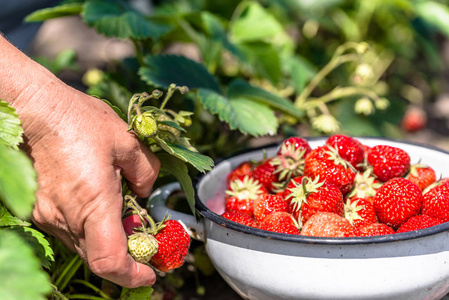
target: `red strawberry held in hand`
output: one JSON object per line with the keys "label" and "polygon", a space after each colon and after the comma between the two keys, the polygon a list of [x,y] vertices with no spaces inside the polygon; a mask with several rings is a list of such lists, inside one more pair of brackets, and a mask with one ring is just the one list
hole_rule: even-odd
{"label": "red strawberry held in hand", "polygon": [[386,224],[394,229],[397,229],[410,218],[419,214],[423,203],[423,197],[421,189],[415,184],[404,178],[393,178],[381,186],[378,190],[374,198],[374,206],[379,221]]}
{"label": "red strawberry held in hand", "polygon": [[406,175],[410,168],[410,157],[407,152],[399,148],[386,145],[377,145],[372,147],[368,152],[367,160],[368,164],[372,166],[373,173],[379,181],[385,182],[396,177],[402,177]]}
{"label": "red strawberry held in hand", "polygon": [[357,235],[355,228],[343,217],[334,213],[328,212],[317,212],[308,219],[301,231],[301,235],[307,236],[328,237],[352,237]]}
{"label": "red strawberry held in hand", "polygon": [[183,265],[186,254],[187,255],[190,243],[190,237],[180,222],[173,220],[166,220],[163,224],[163,228],[154,236],[158,243],[159,248],[156,254],[151,259],[149,263],[157,269],[163,272],[178,268]]}

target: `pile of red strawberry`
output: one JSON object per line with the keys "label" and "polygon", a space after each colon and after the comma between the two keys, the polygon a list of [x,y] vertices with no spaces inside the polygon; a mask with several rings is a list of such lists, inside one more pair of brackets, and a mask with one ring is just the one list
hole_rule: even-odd
{"label": "pile of red strawberry", "polygon": [[312,149],[307,140],[299,137],[292,137],[284,140],[276,154],[259,161],[245,161],[228,174],[225,201],[225,211],[222,216],[232,221],[265,230],[289,234],[328,237],[373,236],[418,230],[449,221],[449,182],[447,178],[437,179],[435,172],[430,166],[417,163],[412,164],[408,153],[402,149],[386,145],[366,146],[355,138],[343,135],[335,135],[328,138],[324,144]]}

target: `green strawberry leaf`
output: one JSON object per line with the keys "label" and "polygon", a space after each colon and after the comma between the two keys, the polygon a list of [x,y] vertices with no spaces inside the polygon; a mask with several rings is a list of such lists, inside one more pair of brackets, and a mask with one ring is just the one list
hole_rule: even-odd
{"label": "green strawberry leaf", "polygon": [[200,89],[198,92],[200,99],[205,107],[211,112],[217,115],[220,120],[228,123],[231,129],[236,129],[245,134],[249,134],[253,136],[259,136],[268,134],[272,135],[277,132],[278,124],[273,110],[267,106],[245,96],[229,98],[210,90],[204,89]]}
{"label": "green strawberry leaf", "polygon": [[418,15],[428,23],[445,35],[449,38],[449,7],[446,5],[435,1],[431,1],[425,0],[427,1],[417,1],[415,10]]}
{"label": "green strawberry leaf", "polygon": [[14,216],[0,203],[0,227],[19,226],[29,226],[32,224],[18,218]]}
{"label": "green strawberry leaf", "polygon": [[242,15],[231,24],[230,31],[232,40],[238,43],[244,42],[265,40],[277,36],[284,35],[285,33],[282,24],[260,4],[256,2],[246,1],[242,4],[247,6]]}
{"label": "green strawberry leaf", "polygon": [[276,110],[292,116],[298,119],[302,119],[305,115],[305,112],[296,108],[291,101],[285,98],[278,96],[258,87],[253,86],[246,82],[242,80],[237,79],[232,82],[229,86],[227,94],[229,98],[243,97],[251,99],[256,101],[262,104],[268,105]]}
{"label": "green strawberry leaf", "polygon": [[54,253],[48,241],[42,233],[30,227],[16,226],[10,229],[19,235],[20,235],[25,242],[33,249],[36,255],[40,260],[42,266],[48,269],[50,268],[52,262],[54,262]]}
{"label": "green strawberry leaf", "polygon": [[21,126],[21,122],[14,108],[13,108],[6,102],[0,100],[0,144],[4,144],[17,150],[19,144],[23,142],[22,133],[23,135],[23,130]]}
{"label": "green strawberry leaf", "polygon": [[35,194],[37,187],[36,174],[31,161],[23,152],[12,149],[0,143],[0,199],[13,214],[22,219],[27,219],[31,214],[35,200]]}
{"label": "green strawberry leaf", "polygon": [[186,130],[177,123],[173,121],[158,121],[158,123],[166,125],[174,128],[182,132],[186,132]]}
{"label": "green strawberry leaf", "polygon": [[183,161],[167,153],[161,152],[155,154],[159,159],[161,163],[161,172],[171,174],[176,177],[176,178],[181,185],[185,193],[188,203],[193,215],[195,215],[195,195],[191,179],[189,175],[187,167]]}
{"label": "green strawberry leaf", "polygon": [[134,10],[129,4],[124,1],[116,0],[111,1],[107,0],[93,0],[87,2],[82,13],[83,20],[90,26],[93,26],[100,33],[108,37],[140,39],[152,38],[152,39],[156,40],[171,30],[169,26],[157,23],[145,17],[140,13]]}
{"label": "green strawberry leaf", "polygon": [[120,296],[119,300],[150,300],[153,292],[155,290],[151,287],[147,286],[141,286],[143,287],[133,288],[123,288]]}
{"label": "green strawberry leaf", "polygon": [[170,55],[154,55],[152,56],[146,56],[144,60],[145,62],[145,66],[139,69],[139,74],[144,81],[151,85],[167,88],[173,83],[179,86],[187,86],[189,89],[204,88],[210,89],[218,92],[220,89],[219,85],[215,77],[201,64],[182,56]]}
{"label": "green strawberry leaf", "polygon": [[279,82],[281,75],[281,66],[279,54],[279,50],[274,47],[270,44],[263,42],[257,42],[253,43],[248,43],[239,45],[239,47],[245,54],[248,59],[256,72],[263,78],[267,79],[275,85]]}
{"label": "green strawberry leaf", "polygon": [[203,172],[210,171],[214,164],[213,160],[209,157],[200,153],[192,151],[188,149],[182,145],[172,143],[164,141],[164,140],[154,136],[154,139],[163,150],[185,162],[189,163],[197,169],[198,171]]}
{"label": "green strawberry leaf", "polygon": [[214,41],[218,42],[227,50],[240,60],[242,61],[246,61],[245,57],[241,50],[228,39],[227,33],[226,29],[218,17],[213,14],[209,12],[201,12],[201,16],[205,30]]}
{"label": "green strawberry leaf", "polygon": [[83,8],[83,3],[65,3],[67,4],[62,4],[54,7],[46,8],[35,11],[29,15],[25,18],[25,22],[42,22],[51,19],[67,16],[74,15],[78,15],[82,12]]}
{"label": "green strawberry leaf", "polygon": [[42,300],[47,299],[46,296],[52,289],[47,274],[41,268],[39,261],[35,256],[31,248],[17,233],[7,229],[2,229],[0,232],[0,294],[2,299],[7,300],[30,299]]}

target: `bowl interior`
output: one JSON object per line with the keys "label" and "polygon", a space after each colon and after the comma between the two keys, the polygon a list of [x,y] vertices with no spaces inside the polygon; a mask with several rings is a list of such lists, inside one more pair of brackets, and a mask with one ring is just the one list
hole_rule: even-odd
{"label": "bowl interior", "polygon": [[[205,217],[215,222],[239,231],[271,238],[290,239],[297,241],[310,241],[309,237],[284,235],[284,234],[269,233],[265,231],[251,228],[227,220],[219,216],[224,212],[224,200],[226,184],[225,180],[228,173],[242,162],[248,160],[252,159],[257,161],[263,159],[264,155],[268,157],[275,155],[279,145],[272,145],[265,147],[251,150],[221,161],[216,165],[212,171],[198,178],[195,186],[197,201],[196,205],[199,212]],[[420,162],[433,168],[437,174],[437,178],[449,177],[449,152],[444,151],[431,146],[415,143],[397,140],[383,138],[357,137],[359,141],[368,146],[383,145],[388,145],[400,148],[406,151],[410,156],[412,164]],[[382,237],[335,239],[311,237],[313,242],[326,242],[337,240],[336,242],[364,242],[362,241],[374,242],[378,241],[382,242],[413,238],[419,236],[432,234],[449,229],[449,222],[433,227],[418,231],[391,235]],[[308,139],[310,146],[313,148],[324,144],[328,137],[321,137]]]}

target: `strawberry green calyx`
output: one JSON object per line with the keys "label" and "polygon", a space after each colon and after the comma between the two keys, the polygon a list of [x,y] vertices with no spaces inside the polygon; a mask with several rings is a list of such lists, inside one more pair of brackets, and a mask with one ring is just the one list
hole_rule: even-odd
{"label": "strawberry green calyx", "polygon": [[316,193],[321,186],[323,186],[324,182],[319,182],[319,177],[317,177],[313,180],[307,177],[303,177],[301,181],[302,182],[290,181],[295,184],[293,188],[288,188],[290,194],[286,198],[287,201],[290,201],[291,205],[293,205],[293,209],[296,211],[300,210],[303,203],[307,203],[307,197],[312,193]]}
{"label": "strawberry green calyx", "polygon": [[288,181],[292,178],[303,175],[304,169],[305,155],[306,149],[295,149],[294,145],[285,146],[287,145],[281,145],[282,155],[279,155],[272,159],[272,164],[276,167],[275,174],[278,174],[279,181]]}
{"label": "strawberry green calyx", "polygon": [[263,194],[262,185],[259,181],[254,179],[249,176],[245,176],[242,180],[235,180],[230,183],[230,189],[225,191],[226,194],[230,196],[236,197],[239,199],[248,199],[255,200],[262,192]]}
{"label": "strawberry green calyx", "polygon": [[352,202],[348,199],[344,206],[344,211],[345,209],[344,216],[348,221],[349,221],[351,225],[354,225],[354,221],[359,220],[363,220],[359,213],[363,208],[363,206],[358,205],[359,201],[354,201]]}
{"label": "strawberry green calyx", "polygon": [[350,169],[355,173],[356,171],[354,167],[346,160],[342,158],[338,152],[338,149],[335,147],[328,145],[325,146],[330,150],[325,152],[329,155],[329,158],[328,159],[333,161],[336,165],[342,165],[345,169],[349,168]]}
{"label": "strawberry green calyx", "polygon": [[134,260],[140,263],[148,263],[153,256],[158,252],[158,242],[153,235],[142,232],[138,232],[128,237],[128,251]]}
{"label": "strawberry green calyx", "polygon": [[381,186],[382,184],[376,180],[372,173],[372,169],[368,168],[367,170],[362,173],[357,173],[355,177],[354,183],[354,187],[348,195],[349,198],[356,197],[360,198],[373,197],[375,196],[376,192]]}

